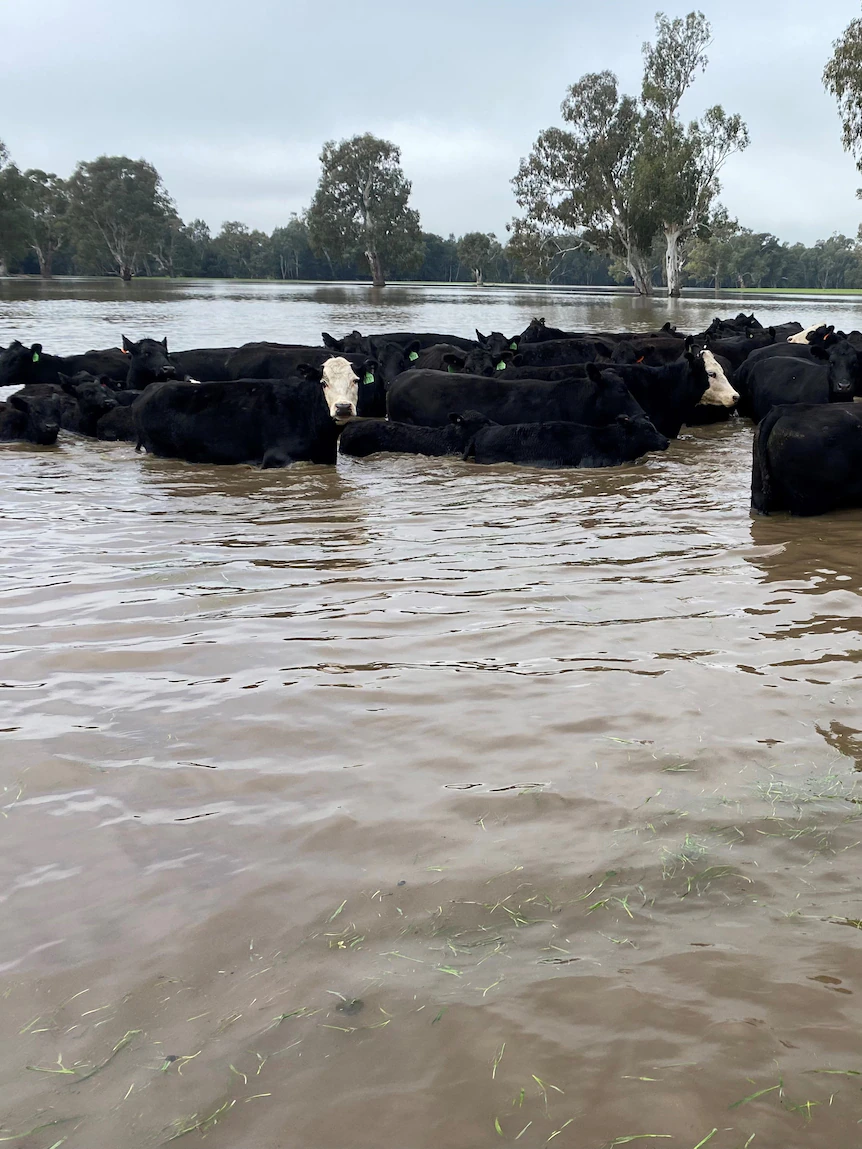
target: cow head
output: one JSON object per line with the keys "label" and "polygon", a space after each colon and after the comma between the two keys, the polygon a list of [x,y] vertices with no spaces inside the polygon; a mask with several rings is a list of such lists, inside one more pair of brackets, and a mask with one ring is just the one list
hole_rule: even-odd
{"label": "cow head", "polygon": [[629,416],[628,414],[618,414],[616,422],[623,436],[628,442],[628,449],[626,453],[635,457],[652,452],[666,450],[670,444],[670,440],[658,431],[650,420],[644,415]]}
{"label": "cow head", "polygon": [[130,360],[125,386],[130,389],[137,389],[159,380],[177,378],[177,369],[168,357],[167,338],[160,341],[150,338],[144,338],[136,342],[129,340],[124,334],[122,340],[123,350]]}
{"label": "cow head", "polygon": [[508,348],[498,351],[494,351],[489,347],[480,347],[467,353],[461,369],[465,373],[491,377],[511,364],[515,357],[515,353]]}
{"label": "cow head", "polygon": [[792,335],[787,337],[787,342],[793,344],[801,344],[805,345],[809,342],[808,335],[815,332],[821,327],[825,325],[819,324],[814,324],[806,327],[800,331]]}
{"label": "cow head", "polygon": [[14,394],[8,398],[8,405],[24,417],[24,424],[20,436],[27,441],[40,445],[51,445],[56,442],[60,425],[60,404],[56,395],[34,397]]}
{"label": "cow head", "polygon": [[82,419],[86,422],[93,421],[118,405],[117,399],[109,383],[108,375],[96,377],[84,372],[78,372],[75,376],[69,377],[59,373],[60,385],[64,392],[76,399],[81,412]]}
{"label": "cow head", "polygon": [[862,378],[862,364],[855,348],[848,341],[839,341],[828,347],[817,345],[811,346],[811,354],[813,358],[826,364],[828,372],[829,394],[830,401],[849,401],[859,391]]}
{"label": "cow head", "polygon": [[493,357],[495,356],[500,357],[505,352],[510,352],[517,349],[513,345],[517,345],[518,341],[516,337],[508,338],[500,332],[492,332],[486,336],[476,329],[477,341],[480,347],[489,353]]}
{"label": "cow head", "polygon": [[356,416],[360,382],[359,378],[350,362],[342,357],[332,357],[325,362],[320,369],[319,377],[323,388],[324,398],[332,418],[338,420]]}
{"label": "cow head", "polygon": [[327,348],[340,354],[372,354],[372,349],[369,339],[361,334],[358,330],[354,330],[350,334],[339,340],[335,339],[326,332],[322,332],[322,341]]}
{"label": "cow head", "polygon": [[733,407],[739,402],[739,395],[729,382],[721,365],[712,352],[704,349],[700,357],[706,372],[708,385],[706,390],[699,400],[699,405],[718,406],[729,408]]}
{"label": "cow head", "polygon": [[36,382],[39,374],[34,365],[39,363],[42,353],[42,344],[35,343],[28,347],[14,339],[0,355],[0,386],[24,385],[28,382]]}

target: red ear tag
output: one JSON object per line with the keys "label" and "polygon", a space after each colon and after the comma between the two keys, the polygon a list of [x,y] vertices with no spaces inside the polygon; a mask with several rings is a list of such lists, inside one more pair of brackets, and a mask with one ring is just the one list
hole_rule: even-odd
{"label": "red ear tag", "polygon": [[636,361],[637,364],[639,364],[643,362],[644,358],[644,356],[640,356]]}

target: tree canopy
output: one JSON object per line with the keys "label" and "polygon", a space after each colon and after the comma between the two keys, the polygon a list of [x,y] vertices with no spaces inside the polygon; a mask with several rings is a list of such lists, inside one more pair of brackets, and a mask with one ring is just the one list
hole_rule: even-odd
{"label": "tree canopy", "polygon": [[130,280],[140,260],[157,252],[165,239],[165,234],[179,218],[155,168],[144,160],[134,160],[120,156],[102,156],[94,161],[79,163],[68,182],[68,223],[79,247],[97,263],[115,268],[124,280]]}
{"label": "tree canopy", "polygon": [[858,169],[862,172],[862,18],[854,18],[842,34],[833,44],[833,53],[823,71],[823,81],[826,89],[836,97],[842,121],[842,140],[844,148],[855,157]]}
{"label": "tree canopy", "polygon": [[718,173],[730,154],[747,146],[748,133],[739,116],[728,116],[719,104],[707,110],[700,119],[684,125],[679,114],[680,103],[698,71],[704,70],[711,29],[702,13],[692,12],[684,19],[656,15],[656,42],[643,44],[644,70],[640,100],[619,93],[617,77],[608,71],[586,75],[569,88],[560,110],[567,129],[551,128],[541,132],[528,158],[522,161],[513,182],[517,204],[526,214],[510,226],[520,245],[553,247],[561,231],[571,234],[577,243],[624,265],[639,293],[652,292],[652,248],[655,235],[663,232],[666,246],[665,267],[669,293],[678,295],[683,244],[705,225],[719,190]]}
{"label": "tree canopy", "polygon": [[385,286],[385,267],[397,262],[402,266],[418,265],[422,259],[421,238],[418,213],[407,205],[412,187],[402,171],[400,149],[390,142],[366,133],[341,142],[328,141],[321,152],[322,175],[306,217],[313,248],[331,258],[356,260],[364,256],[370,269],[374,286]]}

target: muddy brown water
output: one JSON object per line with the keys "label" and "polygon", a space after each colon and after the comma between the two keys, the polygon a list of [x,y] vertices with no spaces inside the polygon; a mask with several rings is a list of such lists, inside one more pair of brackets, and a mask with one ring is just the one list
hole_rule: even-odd
{"label": "muddy brown water", "polygon": [[[710,1149],[851,1147],[862,1143],[860,804],[862,614],[859,512],[802,520],[749,517],[750,428],[739,422],[685,432],[666,454],[618,471],[554,473],[393,456],[275,472],[191,466],[65,435],[58,449],[0,448],[0,727],[3,932],[0,936],[0,1134],[22,1149],[148,1147],[168,1142],[248,1149],[470,1149],[509,1144],[599,1149],[612,1143]],[[236,294],[238,285],[168,286],[156,302],[103,285],[104,300],[4,286],[3,331],[69,349],[111,344],[89,309],[121,309],[130,335],[171,332],[171,307],[189,345],[216,341],[215,327],[194,328],[195,292]],[[537,300],[487,291],[482,309],[467,293],[404,290],[380,311],[363,288],[294,288],[300,339],[327,325],[394,327],[392,309],[418,328],[515,327]],[[652,324],[631,300],[544,298],[548,322],[588,307],[594,327]],[[685,300],[674,314],[693,318],[738,307]],[[247,299],[217,341],[241,337]],[[810,315],[816,307],[778,300],[775,315]],[[355,295],[356,323],[331,294]],[[290,290],[274,295],[290,326]]]}

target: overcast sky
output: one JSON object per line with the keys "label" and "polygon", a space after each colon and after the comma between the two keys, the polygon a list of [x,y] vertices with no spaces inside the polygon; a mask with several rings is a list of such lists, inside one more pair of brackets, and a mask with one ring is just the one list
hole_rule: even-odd
{"label": "overcast sky", "polygon": [[[494,230],[500,237],[515,208],[509,181],[540,130],[560,122],[559,107],[567,86],[587,72],[611,69],[618,75],[622,91],[639,94],[642,42],[653,37],[655,10],[685,16],[690,4],[617,0],[255,0],[0,0],[2,137],[18,165],[69,174],[77,161],[111,153],[146,158],[157,167],[184,220],[202,216],[215,231],[228,218],[270,231],[308,204],[318,179],[321,142],[369,131],[398,143],[424,229],[441,233]],[[858,0],[721,0],[700,0],[713,31],[708,68],[690,89],[682,112],[692,118],[714,102],[742,115],[750,130],[751,146],[724,169],[722,200],[743,225],[807,244],[838,230],[855,237],[862,209],[854,194],[862,178],[841,147],[836,101],[822,90],[821,74],[833,41],[862,9]]]}

